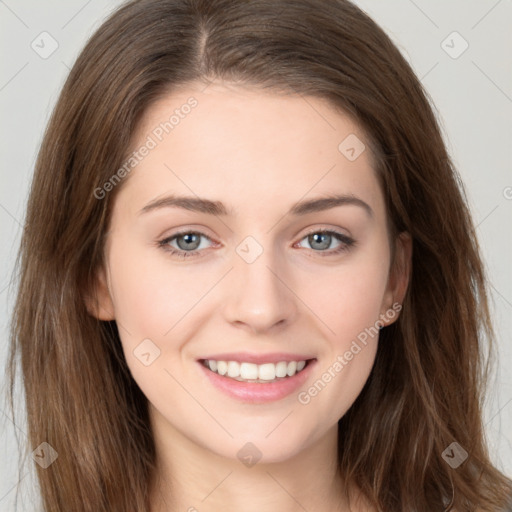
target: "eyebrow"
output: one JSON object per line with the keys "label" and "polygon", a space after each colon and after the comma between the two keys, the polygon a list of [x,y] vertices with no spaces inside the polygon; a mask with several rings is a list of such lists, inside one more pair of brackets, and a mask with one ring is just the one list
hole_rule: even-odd
{"label": "eyebrow", "polygon": [[[214,201],[199,197],[170,195],[150,202],[139,211],[139,215],[162,208],[175,207],[216,216],[233,216],[233,209],[228,210],[222,202],[218,201]],[[362,207],[369,216],[373,218],[373,211],[369,204],[354,195],[340,195],[338,194],[309,200],[296,202],[291,208],[288,213],[294,216],[299,216],[311,213],[323,211],[340,206],[351,205]]]}

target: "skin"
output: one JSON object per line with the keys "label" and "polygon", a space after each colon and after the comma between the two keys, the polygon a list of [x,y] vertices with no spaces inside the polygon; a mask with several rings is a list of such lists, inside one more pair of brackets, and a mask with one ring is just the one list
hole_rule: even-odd
{"label": "skin", "polygon": [[[152,486],[152,511],[295,511],[302,507],[310,512],[350,510],[342,494],[346,486],[355,500],[350,511],[371,510],[337,471],[337,422],[355,401],[368,377],[376,355],[377,335],[306,405],[300,403],[296,392],[278,401],[262,404],[245,404],[221,393],[209,383],[196,360],[208,354],[233,351],[306,353],[318,359],[313,373],[301,390],[306,390],[347,350],[358,335],[402,301],[408,284],[411,246],[408,235],[390,241],[383,195],[372,166],[369,147],[351,162],[337,148],[352,133],[365,143],[365,136],[357,124],[321,99],[280,95],[216,81],[205,89],[205,84],[193,84],[174,92],[148,108],[134,137],[133,148],[139,148],[155,128],[193,95],[199,103],[132,171],[115,198],[105,250],[105,267],[98,273],[97,303],[89,303],[90,313],[103,320],[117,320],[125,356],[132,375],[148,399],[159,469]],[[145,205],[172,193],[223,201],[231,215],[216,216],[168,206],[139,215]],[[293,203],[335,193],[355,195],[371,206],[372,216],[358,205],[345,205],[296,217],[286,214]],[[181,259],[165,251],[157,242],[183,229],[202,231],[200,255]],[[341,243],[334,237],[327,249],[312,244],[306,235],[315,229],[333,229],[357,241],[340,254],[331,254]],[[147,367],[132,352],[145,339],[151,339],[161,354]],[[235,250],[248,235],[254,238],[264,252],[249,264]],[[261,460],[252,467],[243,466],[236,453],[249,441],[261,451]],[[187,252],[183,238],[168,243],[175,249]],[[391,243],[396,246],[395,264],[391,260]],[[382,324],[397,321],[398,313]]]}

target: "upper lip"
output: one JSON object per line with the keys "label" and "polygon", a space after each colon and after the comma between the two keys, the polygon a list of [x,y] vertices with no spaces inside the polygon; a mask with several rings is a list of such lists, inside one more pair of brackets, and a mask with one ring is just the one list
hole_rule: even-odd
{"label": "upper lip", "polygon": [[238,352],[233,352],[231,353],[224,353],[211,355],[200,359],[200,361],[205,360],[228,361],[247,362],[256,364],[271,363],[278,363],[283,361],[287,362],[294,361],[306,361],[315,357],[301,354],[285,353],[250,354],[252,353]]}

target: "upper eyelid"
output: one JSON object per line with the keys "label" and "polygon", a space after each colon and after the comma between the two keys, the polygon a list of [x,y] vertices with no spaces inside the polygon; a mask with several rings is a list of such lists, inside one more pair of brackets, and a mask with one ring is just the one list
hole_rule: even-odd
{"label": "upper eyelid", "polygon": [[347,233],[343,233],[339,230],[343,230],[343,228],[321,227],[319,228],[317,227],[313,227],[315,228],[308,229],[302,236],[302,238],[314,233],[321,232],[335,233],[348,238],[352,238],[353,237],[349,234]]}

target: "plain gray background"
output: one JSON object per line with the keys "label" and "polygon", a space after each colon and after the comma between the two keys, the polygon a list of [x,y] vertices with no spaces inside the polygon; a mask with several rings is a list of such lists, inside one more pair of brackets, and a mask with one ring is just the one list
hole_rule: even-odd
{"label": "plain gray background", "polygon": [[[511,272],[512,236],[512,52],[512,0],[357,0],[357,4],[383,27],[399,47],[423,83],[436,106],[449,150],[463,178],[489,275],[495,325],[499,344],[499,365],[493,379],[485,412],[486,430],[492,455],[497,466],[512,477],[512,379],[510,369],[512,361],[512,277]],[[17,0],[0,0],[0,37],[3,50],[0,72],[1,143],[0,188],[0,307],[1,331],[0,354],[2,393],[5,388],[3,369],[7,355],[8,327],[15,290],[8,287],[20,237],[28,191],[38,147],[52,108],[70,68],[87,39],[113,9],[122,2],[114,0]],[[15,487],[21,479],[18,511],[37,510],[37,495],[30,490],[35,486],[31,456],[19,472],[15,432],[21,444],[26,442],[26,427],[20,405],[16,426],[4,400],[0,404],[0,511],[14,511]],[[36,446],[27,447],[29,454]]]}

